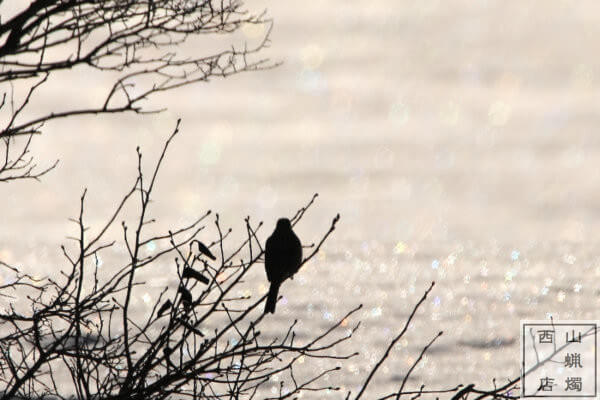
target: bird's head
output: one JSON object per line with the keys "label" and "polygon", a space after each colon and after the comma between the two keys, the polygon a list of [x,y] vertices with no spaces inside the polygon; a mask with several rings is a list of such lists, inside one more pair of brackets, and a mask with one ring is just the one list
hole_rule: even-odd
{"label": "bird's head", "polygon": [[291,230],[292,228],[290,220],[287,218],[280,218],[277,222],[276,229],[280,229]]}

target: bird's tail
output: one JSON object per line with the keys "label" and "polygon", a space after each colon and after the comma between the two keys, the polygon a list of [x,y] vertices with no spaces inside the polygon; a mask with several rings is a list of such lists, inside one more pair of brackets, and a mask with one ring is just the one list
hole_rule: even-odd
{"label": "bird's tail", "polygon": [[275,311],[278,294],[279,289],[280,285],[277,283],[271,283],[266,303],[265,308],[265,313],[274,313]]}

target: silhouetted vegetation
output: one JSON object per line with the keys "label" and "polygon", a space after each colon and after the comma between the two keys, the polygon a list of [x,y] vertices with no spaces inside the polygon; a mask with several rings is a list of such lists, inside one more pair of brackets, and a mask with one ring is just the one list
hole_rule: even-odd
{"label": "silhouetted vegetation", "polygon": [[[222,229],[218,214],[213,218],[219,236],[207,244],[198,239],[212,213],[206,212],[190,225],[175,228],[161,235],[146,235],[146,227],[153,218],[147,213],[159,171],[169,145],[179,129],[179,124],[166,143],[155,168],[146,175],[142,167],[142,154],[138,148],[138,168],[136,180],[97,235],[87,235],[89,227],[85,224],[85,190],[81,198],[81,206],[75,222],[79,233],[75,246],[62,246],[68,266],[58,276],[37,280],[15,267],[3,264],[15,273],[15,281],[2,287],[0,294],[10,299],[11,293],[28,293],[28,312],[20,312],[9,302],[9,312],[0,314],[0,382],[7,397],[21,396],[31,398],[50,395],[65,397],[75,393],[78,398],[129,398],[134,399],[163,398],[177,394],[198,398],[251,397],[263,383],[276,375],[288,372],[293,382],[287,393],[319,389],[312,384],[332,371],[321,371],[306,383],[293,380],[293,369],[300,357],[340,357],[327,352],[350,336],[338,331],[341,320],[326,331],[307,342],[300,343],[295,339],[294,322],[277,341],[262,339],[259,328],[264,315],[260,306],[266,297],[237,296],[233,294],[251,268],[262,262],[263,248],[256,235],[263,225],[246,219],[247,238],[227,254],[225,244],[232,230]],[[170,255],[177,268],[179,283],[176,290],[163,289],[148,315],[131,314],[131,300],[145,290],[137,277],[143,269],[165,270],[160,261]],[[133,225],[122,222],[123,243],[128,251],[114,275],[101,273],[99,258],[116,243],[104,237],[131,202],[137,202],[137,217]],[[303,261],[307,262],[316,254],[334,229],[339,217],[335,216],[322,238]],[[314,197],[291,218],[298,223],[313,203]],[[68,371],[71,384],[57,383],[59,371]],[[150,242],[158,249],[153,255],[144,255],[144,249]],[[213,333],[202,330],[206,325],[219,326]],[[228,338],[235,336],[235,344]]]}
{"label": "silhouetted vegetation", "polygon": [[[361,322],[345,327],[362,306],[355,307],[324,330],[300,341],[296,321],[289,321],[276,339],[261,336],[265,295],[238,295],[249,272],[264,263],[264,248],[257,236],[264,224],[245,218],[245,239],[233,244],[230,229],[223,228],[219,215],[205,212],[192,222],[157,234],[148,227],[155,221],[148,210],[169,145],[179,131],[179,120],[152,169],[145,171],[141,150],[137,148],[138,166],[133,182],[102,226],[93,228],[86,224],[86,190],[81,197],[73,245],[61,247],[66,265],[55,275],[38,278],[27,272],[27,267],[10,265],[0,260],[0,269],[12,275],[0,285],[0,398],[157,399],[169,398],[230,399],[317,397],[340,388],[332,384],[345,361],[359,353],[339,354],[339,344],[350,340]],[[255,46],[232,47],[207,55],[178,54],[177,47],[205,34],[230,34],[248,24],[271,24],[264,14],[248,14],[240,1],[148,0],[144,1],[34,0],[11,16],[0,20],[0,81],[4,86],[0,107],[5,116],[0,133],[2,144],[0,182],[39,178],[55,167],[55,162],[39,169],[29,153],[32,140],[50,120],[88,114],[143,113],[160,111],[144,108],[144,102],[154,94],[215,77],[226,77],[236,73],[271,68],[274,64],[258,55],[269,43],[269,28]],[[30,117],[28,105],[55,72],[85,68],[116,76],[96,106],[78,109],[77,102],[45,114]],[[518,398],[518,378],[488,390],[477,390],[474,384],[436,390],[407,390],[406,383],[428,349],[442,335],[441,331],[431,339],[405,373],[397,391],[379,399],[448,395],[455,399]],[[163,271],[166,263],[176,268],[177,285],[165,287],[151,303],[150,312],[134,312],[132,302],[147,284],[139,277],[147,270]],[[404,334],[433,287],[427,288],[400,330],[362,381],[358,393],[342,393],[347,400],[364,398],[380,368]],[[301,260],[300,269],[315,256],[335,229],[340,218],[338,214],[323,226],[324,231]],[[327,358],[335,365],[327,369],[310,368],[312,375],[299,380],[298,364]],[[120,229],[121,258],[102,268],[102,255],[120,244],[108,234]],[[292,226],[300,222],[316,201],[316,194],[289,219]],[[209,225],[216,229],[216,237],[209,239],[204,233]],[[126,207],[135,207],[135,218],[124,218]],[[266,384],[277,382],[278,390],[265,393]],[[156,250],[150,253],[143,250],[151,244]]]}
{"label": "silhouetted vegetation", "polygon": [[[30,155],[30,146],[35,135],[40,134],[45,123],[54,119],[85,115],[96,115],[127,112],[142,113],[161,111],[147,108],[143,103],[155,94],[193,83],[274,66],[268,59],[260,58],[259,53],[269,44],[270,22],[263,13],[253,14],[246,11],[241,1],[179,0],[106,1],[84,0],[34,0],[29,2],[14,2],[22,7],[9,17],[1,16],[0,25],[0,82],[3,86],[0,105],[3,116],[0,137],[2,141],[0,168],[0,182],[22,179],[37,179],[55,167],[56,162],[40,169]],[[45,114],[32,116],[29,105],[45,83],[59,72],[80,73],[85,69],[102,73],[113,80],[111,85],[105,88],[105,95],[97,100],[96,105],[82,106],[79,98],[52,103],[57,108]],[[253,45],[243,45],[239,48],[227,44],[223,50],[207,54],[198,54],[198,45],[193,52],[183,50],[184,43],[188,47],[207,35],[229,35],[249,24],[267,25],[265,36]],[[1,4],[8,9],[11,4]]]}
{"label": "silhouetted vegetation", "polygon": [[[36,279],[13,265],[1,264],[13,272],[14,280],[0,287],[0,293],[8,302],[8,310],[0,314],[0,380],[5,398],[42,398],[48,396],[105,399],[158,399],[182,396],[194,398],[245,398],[264,397],[264,384],[278,382],[279,391],[268,398],[293,398],[300,394],[336,390],[340,388],[326,383],[324,378],[340,370],[344,362],[359,353],[337,354],[338,345],[351,339],[360,322],[349,328],[342,328],[343,322],[351,320],[362,306],[356,307],[323,331],[303,340],[297,338],[295,320],[282,330],[278,339],[263,338],[260,328],[265,315],[261,307],[267,296],[236,295],[249,271],[264,262],[264,250],[257,234],[263,227],[262,222],[253,223],[249,217],[245,219],[246,238],[235,246],[228,242],[232,229],[223,229],[218,214],[204,213],[189,225],[174,228],[160,234],[147,233],[149,223],[157,221],[147,212],[170,141],[179,133],[179,121],[150,173],[143,172],[141,150],[137,148],[138,168],[133,184],[95,235],[88,234],[90,227],[85,224],[86,190],[82,194],[78,216],[73,219],[79,236],[74,237],[75,245],[61,247],[68,266],[55,277]],[[145,283],[137,278],[145,270],[164,271],[165,258],[171,261],[177,269],[178,283],[175,288],[165,287],[153,302],[150,312],[133,313],[131,299],[140,297]],[[126,250],[118,265],[100,267],[103,253],[117,245],[107,234],[122,216],[123,209],[137,203],[134,222],[121,222],[122,244]],[[406,332],[417,311],[433,288],[433,282],[415,306],[400,332],[390,343],[354,398],[359,399],[365,394],[373,378],[396,344]],[[423,349],[405,375],[398,391],[383,398],[391,398],[409,394],[416,398],[424,394],[457,392],[461,386],[445,390],[411,392],[404,390],[407,380],[428,349],[443,332],[439,332]],[[300,360],[310,363],[312,359],[330,359],[338,365],[326,370],[311,369],[313,375],[301,381],[295,372]],[[336,215],[301,262],[301,268],[315,256],[335,229],[340,218]],[[294,225],[303,219],[316,200],[316,194],[289,219]],[[17,309],[11,301],[11,295],[27,293],[28,306]],[[199,238],[209,223],[214,225],[218,236],[209,242]],[[496,389],[506,399],[512,385]],[[143,249],[151,243],[157,250],[149,255]],[[485,393],[468,386],[460,392]],[[213,331],[206,330],[205,326],[218,326]]]}

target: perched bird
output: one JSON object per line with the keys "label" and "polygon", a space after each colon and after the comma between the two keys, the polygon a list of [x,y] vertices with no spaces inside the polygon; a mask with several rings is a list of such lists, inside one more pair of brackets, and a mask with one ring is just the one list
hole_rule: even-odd
{"label": "perched bird", "polygon": [[294,275],[300,267],[302,260],[302,246],[300,240],[293,231],[290,220],[286,218],[282,218],[277,221],[276,228],[271,236],[267,239],[265,249],[265,268],[268,280],[271,283],[265,308],[265,313],[274,313],[279,290],[280,286],[284,280]]}

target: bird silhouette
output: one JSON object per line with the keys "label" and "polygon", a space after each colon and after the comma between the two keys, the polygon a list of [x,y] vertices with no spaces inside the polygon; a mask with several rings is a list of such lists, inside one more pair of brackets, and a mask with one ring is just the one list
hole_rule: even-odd
{"label": "bird silhouette", "polygon": [[302,246],[300,240],[293,231],[290,220],[286,218],[282,218],[277,221],[276,228],[271,236],[267,239],[265,247],[265,268],[268,280],[271,283],[265,307],[265,313],[274,313],[275,311],[279,289],[283,281],[293,276],[299,270],[302,260]]}

